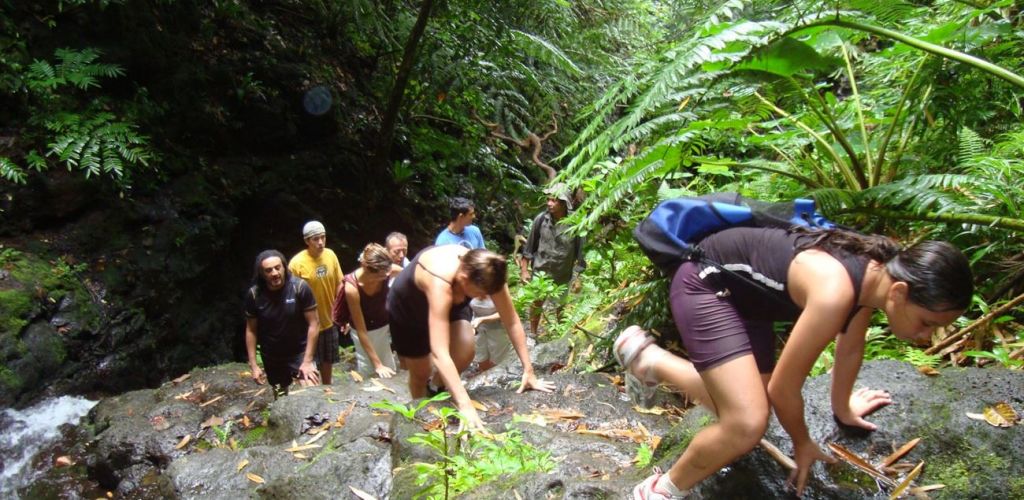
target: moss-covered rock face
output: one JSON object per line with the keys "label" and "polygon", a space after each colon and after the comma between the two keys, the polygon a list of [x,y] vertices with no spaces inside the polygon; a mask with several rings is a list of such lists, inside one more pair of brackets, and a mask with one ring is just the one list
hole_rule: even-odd
{"label": "moss-covered rock face", "polygon": [[70,353],[77,353],[81,342],[93,335],[99,327],[102,311],[79,278],[81,270],[59,258],[50,261],[34,254],[7,248],[0,251],[0,405],[6,406],[26,402],[49,381],[74,368],[74,363],[68,365]]}
{"label": "moss-covered rock face", "polygon": [[[828,443],[837,443],[873,464],[877,464],[902,445],[916,438],[921,440],[900,463],[912,466],[924,461],[923,471],[914,483],[918,486],[944,484],[945,488],[928,493],[933,498],[1023,498],[1024,463],[1019,458],[1024,445],[1024,427],[998,428],[967,417],[966,413],[981,413],[986,406],[1005,400],[1019,411],[1024,408],[1024,373],[1000,368],[984,369],[945,369],[936,377],[926,377],[909,364],[893,361],[866,362],[859,375],[857,387],[889,390],[894,402],[866,418],[879,426],[875,433],[839,428],[832,418],[830,395],[831,376],[822,376],[808,380],[803,389],[806,422],[811,437],[825,449]],[[792,498],[792,493],[784,484],[789,474],[758,446],[753,451],[698,485],[697,490],[706,498]],[[816,499],[842,499],[887,498],[890,491],[881,489],[875,480],[842,460],[833,465],[814,464],[803,498]],[[692,411],[663,441],[656,458],[660,466],[667,467],[678,458],[680,445],[691,439],[695,429],[704,426],[702,412]],[[792,457],[792,442],[773,416],[765,438]]]}

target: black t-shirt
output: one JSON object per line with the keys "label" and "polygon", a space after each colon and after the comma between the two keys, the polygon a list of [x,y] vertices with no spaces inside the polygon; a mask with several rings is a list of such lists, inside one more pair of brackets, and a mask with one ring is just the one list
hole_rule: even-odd
{"label": "black t-shirt", "polygon": [[308,325],[304,315],[306,311],[315,310],[317,305],[311,289],[305,281],[293,276],[282,289],[275,291],[262,290],[254,285],[246,294],[244,309],[247,318],[255,318],[257,322],[256,332],[263,358],[281,358],[292,357],[304,351],[307,343]]}

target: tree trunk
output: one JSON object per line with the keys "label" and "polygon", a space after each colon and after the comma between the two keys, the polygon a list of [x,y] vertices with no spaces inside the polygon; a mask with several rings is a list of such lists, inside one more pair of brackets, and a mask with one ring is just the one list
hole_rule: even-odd
{"label": "tree trunk", "polygon": [[433,0],[423,0],[420,9],[417,20],[406,41],[403,53],[403,57],[387,102],[387,106],[382,120],[377,147],[376,157],[379,165],[385,167],[390,167],[390,151],[398,116],[401,109],[405,89],[409,81],[416,56],[416,52],[432,10]]}

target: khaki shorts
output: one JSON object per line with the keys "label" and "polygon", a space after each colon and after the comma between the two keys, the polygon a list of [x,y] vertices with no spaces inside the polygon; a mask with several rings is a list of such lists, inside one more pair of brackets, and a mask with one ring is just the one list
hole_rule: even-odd
{"label": "khaki shorts", "polygon": [[478,362],[489,360],[495,364],[499,364],[506,360],[514,350],[508,335],[506,331],[502,325],[498,324],[493,327],[483,326],[477,329],[478,333],[476,340],[476,354],[474,360]]}

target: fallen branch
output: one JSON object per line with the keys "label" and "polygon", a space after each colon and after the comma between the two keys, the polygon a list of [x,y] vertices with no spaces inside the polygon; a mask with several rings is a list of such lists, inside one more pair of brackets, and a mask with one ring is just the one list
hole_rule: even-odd
{"label": "fallen branch", "polygon": [[1004,314],[1024,302],[1024,294],[1021,294],[1010,301],[987,314],[979,318],[972,323],[958,331],[950,335],[926,350],[925,354],[932,355],[949,346],[973,331],[989,323],[995,318]]}
{"label": "fallen branch", "polygon": [[762,438],[760,441],[760,445],[766,452],[782,466],[788,470],[792,470],[796,468],[796,464],[790,457],[786,455],[778,448],[767,440]]}

